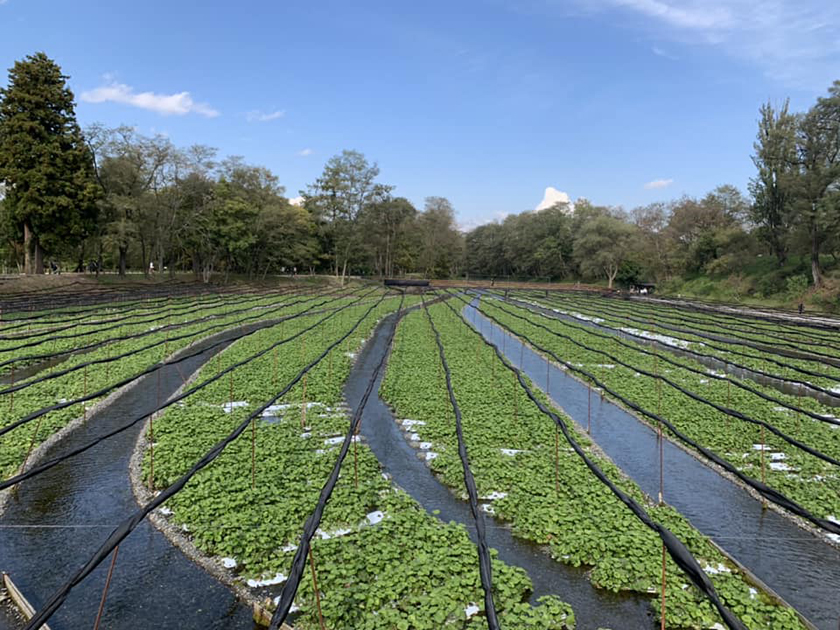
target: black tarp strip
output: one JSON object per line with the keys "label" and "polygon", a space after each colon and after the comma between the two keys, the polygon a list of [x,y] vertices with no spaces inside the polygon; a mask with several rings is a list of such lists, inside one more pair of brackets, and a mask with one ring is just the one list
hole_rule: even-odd
{"label": "black tarp strip", "polygon": [[[630,336],[640,339],[645,339],[655,346],[657,341],[598,324],[598,327],[614,331],[613,333],[604,333],[593,327],[579,324],[545,314],[523,306],[522,308],[530,313],[551,321],[556,322],[588,335],[616,342],[621,345],[636,352],[649,356],[654,356],[658,359],[676,367],[705,377],[720,381],[727,381],[738,388],[756,395],[765,400],[825,423],[840,426],[840,420],[830,416],[825,416],[797,406],[774,397],[754,388],[738,379],[695,368],[669,358],[664,354],[659,353],[646,349],[643,344],[625,341],[621,336]],[[504,312],[516,317],[521,318],[536,326],[543,327],[535,322],[497,305]],[[551,333],[561,335],[556,331],[546,328]]]}
{"label": "black tarp strip", "polygon": [[589,469],[621,502],[625,504],[644,525],[658,534],[670,556],[702,593],[708,598],[730,630],[748,630],[744,624],[724,605],[711,582],[697,561],[679,538],[663,525],[654,521],[641,505],[615,485],[603,471],[593,462],[571,434],[564,420],[544,404],[534,393],[520,370],[510,363],[497,346],[483,337],[479,331],[475,329],[461,313],[445,302],[450,309],[462,320],[468,329],[474,332],[483,343],[493,349],[497,357],[507,369],[515,374],[520,385],[525,391],[529,398],[543,414],[551,418],[559,428],[568,443]]}
{"label": "black tarp strip", "polygon": [[696,449],[708,459],[729,472],[768,500],[802,518],[831,533],[840,535],[840,524],[816,516],[783,494],[761,482],[745,474],[727,461],[681,432],[667,419],[647,410],[605,385],[592,374],[560,358],[553,352],[540,346],[524,335],[514,333],[497,319],[490,314],[482,312],[481,314],[512,334],[526,341],[539,351],[551,357],[568,370],[582,375],[588,380],[601,389],[630,408],[655,421],[659,422],[681,441]]}
{"label": "black tarp strip", "polygon": [[[840,399],[840,394],[812,383],[795,379],[788,378],[753,367],[746,366],[735,362],[723,357],[703,353],[671,344],[655,338],[654,342],[660,346],[695,356],[720,362],[741,370],[786,383],[790,383],[810,389],[830,397]],[[829,375],[813,372],[764,357],[757,357],[726,348],[718,348],[709,344],[704,344],[708,347],[718,349],[723,353],[744,356],[751,359],[764,361],[778,365],[783,368],[789,369],[814,376],[838,380]],[[619,329],[603,322],[594,322],[567,312],[558,314],[564,317],[568,317],[584,323],[590,326],[595,326],[605,329],[619,331],[623,334],[634,337],[651,341],[651,339]],[[519,300],[512,300],[527,306],[535,306]],[[548,308],[537,304],[537,308]],[[577,309],[585,311],[588,309]]]}
{"label": "black tarp strip", "polygon": [[445,375],[446,384],[449,400],[455,415],[455,426],[458,443],[458,450],[462,465],[465,485],[468,493],[470,509],[476,524],[476,533],[481,583],[484,593],[485,612],[490,630],[498,630],[499,624],[493,599],[492,572],[490,553],[486,540],[486,528],[484,518],[478,504],[478,492],[470,466],[462,426],[462,415],[453,390],[450,370],[446,359],[443,345],[438,331],[424,300],[423,304],[425,313],[435,337],[439,356]]}
{"label": "black tarp strip", "polygon": [[811,447],[788,435],[765,421],[755,419],[738,411],[718,404],[708,400],[675,382],[663,375],[658,375],[628,363],[606,351],[596,349],[567,335],[553,330],[541,324],[533,322],[522,316],[508,311],[504,307],[499,309],[511,316],[524,320],[532,326],[543,329],[556,336],[562,338],[583,349],[603,356],[615,363],[650,378],[658,379],[685,395],[701,403],[709,406],[727,415],[746,422],[764,427],[779,438],[809,454],[833,465],[840,467],[840,461]]}
{"label": "black tarp strip", "polygon": [[[187,390],[176,397],[166,401],[150,412],[137,417],[128,423],[81,446],[60,457],[43,462],[6,480],[0,482],[0,490],[14,485],[43,472],[69,458],[77,455],[89,449],[107,439],[122,432],[142,420],[184,399],[214,382],[226,374],[264,355],[274,348],[287,343],[319,325],[345,309],[362,303],[362,297],[355,302],[341,307],[293,336],[275,343],[263,350],[229,367],[205,381]],[[219,346],[224,345],[295,318],[314,313],[307,311],[286,318],[280,322],[248,332],[232,338],[226,338],[194,353],[190,356],[195,356]],[[192,357],[184,356],[173,362],[169,365]]]}
{"label": "black tarp strip", "polygon": [[[379,374],[386,361],[388,354],[386,350],[373,372],[357,408],[352,417],[348,431],[345,435],[342,445],[329,477],[322,487],[317,504],[304,525],[299,544],[292,562],[290,573],[281,591],[277,606],[270,621],[269,630],[277,630],[285,621],[289,613],[302,578],[312,538],[319,526],[325,509],[339,477],[342,464],[349,450],[349,446],[356,437],[363,412]],[[390,348],[398,326],[395,324],[386,342],[386,348]],[[401,317],[405,294],[403,294],[397,314],[397,321]]]}
{"label": "black tarp strip", "polygon": [[[163,339],[134,350],[108,357],[83,362],[61,370],[53,371],[29,380],[25,380],[1,390],[0,395],[9,394],[48,380],[54,379],[90,366],[114,362],[146,351],[159,346],[206,334],[211,331],[221,328],[236,328],[242,326],[244,322],[265,318],[287,308],[305,303],[330,294],[326,293],[315,297],[288,302],[281,302],[279,306],[267,305],[249,308],[249,310],[259,309],[259,312],[254,315],[238,319],[231,322],[224,322],[210,326],[197,331]],[[144,371],[138,375],[148,373]]]}
{"label": "black tarp strip", "polygon": [[262,412],[291,390],[303,377],[335,348],[352,334],[364,320],[387,297],[383,295],[376,303],[372,305],[352,327],[336,341],[328,346],[318,357],[302,369],[282,390],[252,413],[229,434],[212,448],[175,482],[163,490],[152,500],[120,523],[83,566],[78,569],[71,578],[55,591],[44,606],[39,609],[23,630],[39,630],[63,603],[72,590],[92,572],[149,514],[182,489],[192,477],[218,457],[224,449],[244,432],[253,420],[261,416]]}

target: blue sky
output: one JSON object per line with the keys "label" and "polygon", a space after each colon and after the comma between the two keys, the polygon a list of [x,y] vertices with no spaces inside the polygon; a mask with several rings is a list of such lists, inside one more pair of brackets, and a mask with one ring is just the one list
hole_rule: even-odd
{"label": "blue sky", "polygon": [[633,206],[686,194],[701,195],[723,182],[745,189],[753,168],[750,158],[760,103],[790,98],[794,109],[806,109],[840,74],[840,2],[829,0],[507,0],[348,2],[242,0],[111,2],[40,0],[0,0],[0,66],[6,68],[25,55],[42,49],[62,66],[77,97],[79,123],[132,124],[145,133],[166,133],[177,145],[203,143],[273,169],[292,198],[318,176],[326,159],[345,148],[359,150],[381,167],[381,179],[420,206],[429,194],[449,197],[463,226],[469,226],[537,206],[548,186],[604,204]]}

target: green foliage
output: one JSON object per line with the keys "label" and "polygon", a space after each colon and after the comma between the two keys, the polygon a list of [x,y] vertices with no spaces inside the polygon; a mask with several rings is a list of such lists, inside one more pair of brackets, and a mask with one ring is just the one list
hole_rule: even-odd
{"label": "green foliage", "polygon": [[[559,562],[591,568],[591,580],[597,587],[619,592],[658,593],[661,565],[661,542],[602,484],[596,481],[587,467],[561,438],[555,463],[555,426],[525,395],[511,373],[502,366],[491,349],[484,345],[446,305],[429,307],[444,344],[459,406],[471,465],[481,497],[504,492],[504,496],[491,502],[495,518],[509,522],[514,535],[548,547],[551,556]],[[428,465],[454,492],[463,495],[463,477],[444,380],[429,324],[422,313],[411,314],[401,322],[382,392],[400,416],[426,423],[412,427],[420,440],[431,443],[431,451],[438,454]],[[648,508],[649,512],[684,541],[703,566],[725,564],[728,571],[710,577],[727,604],[757,621],[750,627],[801,628],[791,610],[776,606],[765,595],[751,596],[749,583],[681,516],[670,507],[653,507],[637,486],[623,477],[617,467],[592,451],[589,456],[626,492]],[[672,628],[708,628],[720,621],[707,602],[668,559],[668,585],[680,585],[668,591],[668,622]],[[590,442],[586,436],[573,429],[574,438],[588,450]],[[493,309],[493,315],[502,318],[502,309]],[[560,483],[555,486],[555,466]]]}
{"label": "green foliage", "polygon": [[590,277],[606,277],[610,289],[622,265],[629,257],[636,234],[634,228],[618,217],[602,214],[584,223],[575,233],[574,248],[574,256],[583,274]]}
{"label": "green foliage", "polygon": [[28,273],[41,273],[43,251],[57,253],[63,248],[78,243],[91,232],[96,216],[95,202],[98,194],[91,157],[75,118],[73,96],[58,65],[43,53],[37,53],[15,63],[10,71],[7,87],[0,89],[0,182],[5,183],[6,197],[4,207],[19,238],[26,240]]}
{"label": "green foliage", "polygon": [[[150,323],[122,322],[113,330],[94,330],[84,337],[50,340],[49,334],[41,344],[14,351],[2,349],[19,345],[21,341],[9,340],[0,342],[0,358],[6,360],[18,356],[66,351],[78,347],[83,340],[85,345],[103,341],[108,343],[87,352],[70,356],[55,365],[55,369],[65,369],[81,363],[134,351],[138,352],[119,361],[95,366],[29,386],[10,395],[0,410],[0,426],[4,426],[34,411],[61,401],[78,398],[135,374],[164,359],[168,355],[208,335],[217,333],[244,316],[263,313],[266,318],[276,316],[275,310],[265,307],[280,304],[291,299],[259,299],[251,305],[255,313],[226,314],[242,300],[241,296],[224,300],[222,304],[202,307],[200,303],[188,311],[168,317],[163,323],[173,327],[135,339],[108,341],[114,337],[149,332]],[[43,417],[0,437],[0,476],[6,477],[14,473],[23,462],[31,442],[34,448],[73,420],[84,415],[86,409],[81,404],[51,412]],[[108,310],[98,309],[88,317],[98,320],[108,316]],[[39,328],[50,329],[49,319],[38,322],[31,332],[38,332]],[[288,314],[307,308],[306,303],[289,307]],[[175,299],[171,303],[172,308],[191,301],[187,299]],[[89,409],[103,399],[97,398],[83,403]],[[206,317],[209,321],[184,324],[189,321]],[[174,340],[169,338],[196,333],[184,339]],[[78,334],[79,330],[68,330],[64,335]],[[141,349],[157,342],[162,343],[146,350]],[[150,313],[140,313],[144,320]],[[9,365],[2,369],[8,375]],[[17,369],[27,364],[18,362]],[[18,377],[17,384],[25,382]]]}
{"label": "green foliage", "polygon": [[[332,439],[344,435],[349,422],[342,404],[342,386],[351,368],[351,359],[380,318],[397,307],[398,298],[389,298],[363,321],[359,329],[335,349],[283,398],[274,412],[275,418],[258,420],[254,426],[256,460],[255,485],[251,484],[251,445],[249,430],[169,502],[172,522],[183,527],[204,553],[237,559],[236,574],[243,580],[287,574],[303,524],[313,509],[339,449]],[[379,464],[365,443],[357,444],[358,488],[355,483],[354,455],[350,455],[324,515],[320,531],[335,534],[313,540],[323,612],[328,627],[376,630],[480,627],[486,623],[481,613],[467,620],[464,609],[472,602],[483,607],[475,547],[463,526],[443,523],[420,509],[414,500],[383,478]],[[357,305],[285,345],[202,390],[186,405],[171,408],[155,422],[155,484],[160,487],[172,482],[255,407],[269,398],[362,316],[368,305]],[[553,597],[543,598],[535,608],[525,602],[532,586],[525,573],[494,558],[495,602],[505,627],[574,629],[574,617],[568,605]],[[234,343],[199,371],[198,382],[239,360],[316,322],[322,315],[293,320]],[[302,611],[294,626],[303,630],[319,628],[311,580],[305,575],[295,601]],[[225,413],[232,390],[234,399],[248,404]],[[365,516],[377,510],[384,513],[384,519],[372,525]]]}
{"label": "green foliage", "polygon": [[[762,442],[760,427],[731,417],[666,385],[661,388],[661,404],[655,379],[623,366],[609,367],[603,352],[607,352],[634,366],[655,374],[658,368],[657,359],[611,340],[598,338],[586,325],[542,317],[520,308],[499,307],[488,303],[482,306],[516,331],[524,333],[540,345],[559,353],[569,362],[582,364],[603,383],[648,410],[662,409],[665,416],[686,435],[715,452],[752,477],[761,479],[761,450],[754,447]],[[840,458],[840,433],[830,425],[805,417],[739,388],[730,387],[725,380],[709,378],[668,365],[663,369],[668,378],[720,405],[737,409],[750,416],[767,422],[804,443],[836,458]],[[833,466],[767,432],[763,440],[770,452],[783,454],[783,466],[765,466],[767,483],[822,518],[840,512],[840,476]],[[628,321],[611,313],[612,309],[593,305],[583,298],[565,301],[560,311],[598,317],[607,325],[649,330],[652,319],[664,324],[668,319],[660,308],[654,316],[649,309],[636,321]],[[689,346],[709,355],[732,359],[725,344],[713,343],[695,335],[660,329],[660,333],[689,342]],[[832,410],[811,399],[782,393],[756,383],[748,383],[751,387],[795,406],[801,406],[823,415],[832,416]],[[738,363],[784,376],[786,371],[765,362],[766,354],[754,350],[746,356],[736,356]],[[589,346],[592,350],[581,348],[506,313],[505,309],[515,311],[530,321],[536,321]],[[668,357],[705,372],[707,368],[693,359]],[[721,331],[721,323],[710,318],[708,328],[698,325],[698,331]],[[770,339],[755,335],[754,340],[772,343]]]}
{"label": "green foliage", "polygon": [[808,278],[803,275],[797,275],[786,278],[786,289],[789,296],[794,299],[799,299],[804,294],[808,287]]}

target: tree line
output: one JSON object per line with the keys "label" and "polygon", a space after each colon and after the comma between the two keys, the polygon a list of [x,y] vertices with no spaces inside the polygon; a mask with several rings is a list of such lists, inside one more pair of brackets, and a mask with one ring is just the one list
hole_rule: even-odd
{"label": "tree line", "polygon": [[[820,290],[826,283],[826,267],[837,271],[840,255],[840,81],[836,81],[807,112],[791,113],[788,101],[778,108],[769,102],[760,107],[757,134],[752,157],[757,173],[749,182],[749,198],[731,185],[720,186],[700,199],[687,196],[668,202],[658,202],[627,211],[620,207],[597,206],[584,199],[543,210],[509,216],[502,222],[481,226],[466,235],[466,268],[470,273],[497,276],[604,279],[611,288],[616,280],[625,283],[642,280],[665,281],[695,275],[736,275],[766,255],[774,258],[780,270],[796,258],[792,273],[808,273],[801,280]],[[758,290],[766,296],[784,290],[784,273],[765,273]]]}
{"label": "tree line", "polygon": [[58,65],[41,52],[17,62],[9,72],[8,86],[0,90],[0,228],[5,265],[35,275],[58,262],[77,271],[113,269],[124,275],[128,270],[191,270],[206,282],[216,273],[247,274],[250,278],[285,272],[328,272],[344,278],[350,273],[389,275],[412,273],[439,276],[458,275],[463,257],[463,238],[456,226],[453,206],[443,197],[428,197],[420,211],[406,199],[393,195],[394,187],[378,182],[379,168],[356,151],[345,151],[327,161],[322,175],[302,192],[301,201],[291,202],[277,176],[265,167],[247,164],[241,157],[219,158],[216,149],[202,145],[179,147],[162,135],[147,137],[128,125],[110,128],[95,123],[83,131],[76,121],[73,96]]}
{"label": "tree line", "polygon": [[[82,130],[76,121],[73,96],[58,65],[41,52],[16,62],[0,95],[0,253],[6,266],[40,274],[52,260],[77,270],[191,270],[206,282],[215,274],[247,274],[250,278],[291,271],[350,275],[458,277],[604,281],[609,286],[640,281],[664,282],[695,275],[737,275],[761,258],[775,260],[776,267],[807,274],[805,281],[820,289],[838,269],[840,249],[840,80],[806,112],[792,113],[787,102],[778,107],[769,102],[760,108],[753,155],[756,171],[745,195],[731,185],[722,185],[700,198],[684,197],[628,210],[594,204],[586,199],[514,215],[463,233],[457,227],[453,206],[446,198],[430,196],[421,210],[379,179],[379,168],[357,151],[344,151],[328,160],[320,176],[291,201],[275,173],[237,157],[220,158],[216,150],[203,144],[180,148],[163,136],[148,137],[129,126],[110,128],[96,124]],[[762,278],[765,295],[783,290],[785,279],[781,272]]]}

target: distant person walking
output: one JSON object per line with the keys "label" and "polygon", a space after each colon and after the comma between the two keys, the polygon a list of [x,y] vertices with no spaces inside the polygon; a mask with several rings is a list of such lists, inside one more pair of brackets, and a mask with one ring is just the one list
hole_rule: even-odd
{"label": "distant person walking", "polygon": [[804,311],[804,305],[801,301],[798,306],[798,311],[800,315],[802,315]]}

